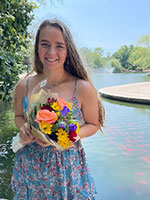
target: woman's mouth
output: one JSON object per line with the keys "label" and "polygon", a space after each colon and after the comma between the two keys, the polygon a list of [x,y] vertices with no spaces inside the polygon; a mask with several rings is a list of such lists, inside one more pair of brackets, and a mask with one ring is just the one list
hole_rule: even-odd
{"label": "woman's mouth", "polygon": [[57,61],[57,59],[53,59],[47,58],[45,59],[49,61],[49,62],[53,62]]}

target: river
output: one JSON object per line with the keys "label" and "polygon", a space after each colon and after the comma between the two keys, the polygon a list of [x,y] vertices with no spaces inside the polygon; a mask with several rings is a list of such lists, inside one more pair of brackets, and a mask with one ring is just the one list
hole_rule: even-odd
{"label": "river", "polygon": [[[106,128],[103,129],[104,135],[98,133],[93,136],[83,140],[83,144],[87,157],[88,164],[94,177],[97,189],[96,200],[150,200],[150,136],[149,138],[150,130],[150,106],[148,105],[133,104],[122,102],[105,99],[102,99],[106,112]],[[9,106],[1,106],[0,119],[0,193],[0,198],[6,198],[11,200],[13,195],[9,186],[14,155],[10,149],[11,137],[16,134],[16,130],[13,124],[13,116]],[[97,89],[105,87],[138,82],[150,81],[150,77],[141,73],[127,74],[121,73],[123,74],[95,74],[91,75],[94,84]]]}

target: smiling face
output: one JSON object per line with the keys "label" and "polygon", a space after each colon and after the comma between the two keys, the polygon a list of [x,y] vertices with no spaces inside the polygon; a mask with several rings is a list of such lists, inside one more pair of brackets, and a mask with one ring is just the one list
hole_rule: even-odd
{"label": "smiling face", "polygon": [[53,70],[61,68],[64,68],[64,63],[66,59],[67,53],[67,48],[65,43],[64,38],[60,29],[47,25],[47,26],[43,28],[40,32],[39,39],[38,48],[38,52],[40,60],[43,65],[44,70]]}

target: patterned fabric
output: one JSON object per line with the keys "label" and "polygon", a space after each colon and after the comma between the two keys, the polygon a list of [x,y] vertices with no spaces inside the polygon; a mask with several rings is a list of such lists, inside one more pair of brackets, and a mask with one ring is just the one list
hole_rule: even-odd
{"label": "patterned fabric", "polygon": [[[54,147],[51,146],[47,147],[42,147],[35,142],[27,145],[23,148],[18,151],[16,155],[15,163],[13,171],[11,183],[13,191],[15,192],[14,200],[95,200],[95,196],[96,190],[94,181],[92,176],[87,165],[86,160],[85,153],[80,141],[75,143],[75,147],[62,151],[58,150]],[[73,103],[73,117],[76,117],[80,121],[80,125],[83,125],[85,123],[75,92],[74,96],[69,101]],[[76,92],[76,86],[75,89]]]}

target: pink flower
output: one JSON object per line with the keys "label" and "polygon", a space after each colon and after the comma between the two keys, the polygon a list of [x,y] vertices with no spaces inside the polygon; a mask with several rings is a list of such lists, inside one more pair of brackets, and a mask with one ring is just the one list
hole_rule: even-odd
{"label": "pink flower", "polygon": [[49,110],[39,110],[36,117],[35,121],[37,122],[44,121],[47,123],[51,123],[50,124],[55,122],[57,120],[57,116],[55,112],[53,111],[50,112]]}
{"label": "pink flower", "polygon": [[58,97],[58,101],[57,99],[58,104],[61,108],[62,110],[64,106],[67,106],[67,102],[65,101],[60,97]]}

